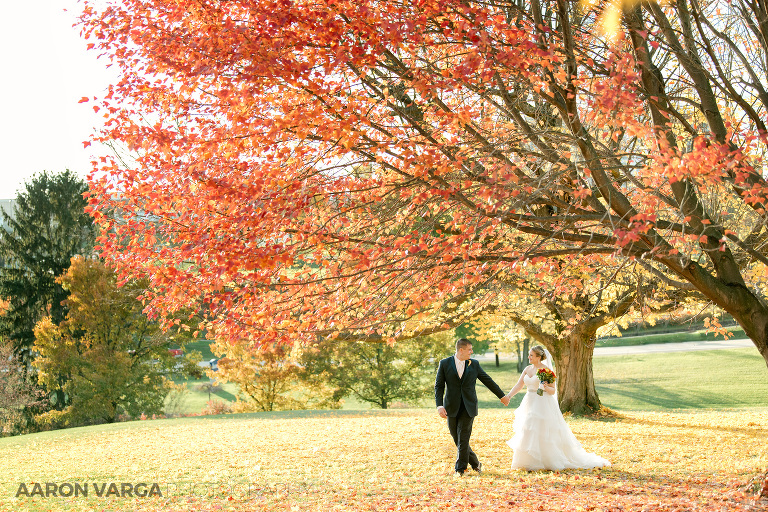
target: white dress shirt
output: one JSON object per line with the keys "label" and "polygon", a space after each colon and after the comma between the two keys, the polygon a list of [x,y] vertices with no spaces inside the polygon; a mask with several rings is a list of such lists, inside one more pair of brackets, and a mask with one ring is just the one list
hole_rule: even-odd
{"label": "white dress shirt", "polygon": [[454,357],[457,370],[459,378],[462,378],[465,367],[466,361],[464,361],[460,360],[456,355]]}

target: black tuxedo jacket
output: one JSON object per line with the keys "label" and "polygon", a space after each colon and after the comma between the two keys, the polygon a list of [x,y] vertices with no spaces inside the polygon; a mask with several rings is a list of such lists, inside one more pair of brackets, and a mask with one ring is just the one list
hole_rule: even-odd
{"label": "black tuxedo jacket", "polygon": [[436,407],[444,406],[449,417],[457,416],[462,400],[469,417],[475,417],[478,413],[478,403],[476,391],[476,383],[478,379],[492,392],[499,398],[503,398],[505,394],[501,389],[481,367],[477,360],[471,359],[465,362],[465,369],[461,379],[459,378],[454,357],[453,355],[440,361],[435,382],[435,391]]}

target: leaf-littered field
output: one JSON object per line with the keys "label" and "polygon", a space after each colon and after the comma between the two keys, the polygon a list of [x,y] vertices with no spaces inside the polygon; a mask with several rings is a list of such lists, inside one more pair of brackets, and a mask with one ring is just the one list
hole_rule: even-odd
{"label": "leaf-littered field", "polygon": [[452,476],[455,451],[445,423],[431,410],[285,412],[137,422],[0,439],[0,455],[4,462],[0,507],[4,510],[136,510],[140,511],[239,510],[314,511],[319,510],[468,510],[659,511],[764,510],[768,504],[748,489],[750,479],[768,468],[765,434],[768,430],[768,410],[709,411],[690,413],[623,412],[619,418],[596,420],[567,418],[569,425],[585,448],[613,461],[606,469],[527,472],[509,469],[512,454],[504,442],[511,437],[512,409],[481,411],[474,425],[471,444],[485,466],[482,475]]}

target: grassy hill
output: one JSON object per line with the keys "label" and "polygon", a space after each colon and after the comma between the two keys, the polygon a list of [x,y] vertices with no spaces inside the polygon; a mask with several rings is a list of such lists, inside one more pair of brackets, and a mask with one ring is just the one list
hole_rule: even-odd
{"label": "grassy hill", "polygon": [[[346,403],[357,410],[321,411],[294,411],[139,421],[79,428],[0,439],[0,453],[5,467],[0,485],[0,510],[58,511],[119,510],[440,510],[455,508],[456,499],[482,510],[563,510],[747,510],[754,504],[743,492],[752,476],[768,468],[768,455],[764,448],[764,435],[768,428],[768,381],[763,360],[753,349],[604,357],[594,359],[595,382],[604,405],[620,411],[621,418],[603,421],[569,418],[568,423],[586,448],[610,459],[614,466],[605,470],[525,473],[508,470],[511,454],[503,442],[511,436],[511,420],[521,395],[506,409],[487,391],[480,390],[481,413],[474,426],[473,445],[486,466],[485,474],[457,480],[451,477],[454,452],[446,425],[435,413],[427,391],[422,409],[369,410],[365,404]],[[513,363],[504,363],[498,368],[488,362],[482,366],[507,390],[519,378]],[[89,491],[88,496],[53,497],[50,491],[69,493],[76,483]],[[162,495],[136,497],[132,489],[151,490]],[[96,496],[96,488],[108,489],[114,483],[113,495]]]}
{"label": "grassy hill", "polygon": [[[744,510],[751,502],[741,489],[752,476],[768,467],[768,455],[764,448],[764,434],[768,426],[768,409],[721,412],[629,413],[612,421],[567,420],[584,447],[609,459],[613,465],[609,469],[529,473],[509,470],[511,454],[504,442],[511,436],[512,409],[482,410],[475,423],[472,442],[486,469],[482,476],[452,477],[454,452],[446,424],[432,410],[283,412],[143,421],[91,427],[0,439],[3,475],[0,491],[0,510],[209,511],[217,510],[270,511],[452,510],[456,509],[507,510]],[[60,490],[75,483],[89,487],[88,497],[15,497],[22,482],[30,491],[36,482]],[[163,497],[96,496],[92,486],[136,486],[141,482],[156,487]]]}

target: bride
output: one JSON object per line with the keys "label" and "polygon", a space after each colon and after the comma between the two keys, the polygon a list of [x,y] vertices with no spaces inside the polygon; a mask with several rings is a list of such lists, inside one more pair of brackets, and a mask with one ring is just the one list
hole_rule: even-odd
{"label": "bride", "polygon": [[[542,383],[536,375],[537,371],[542,368],[552,369],[550,353],[543,347],[538,345],[530,349],[528,357],[530,364],[523,372],[519,380],[506,397],[510,398],[526,386],[527,392],[520,405],[515,411],[513,424],[514,436],[507,443],[513,450],[512,469],[537,470],[560,470],[568,468],[593,468],[611,465],[609,461],[592,453],[586,452],[571,431],[564,419],[558,405],[555,384]],[[540,388],[544,390],[540,396],[536,391]]]}

